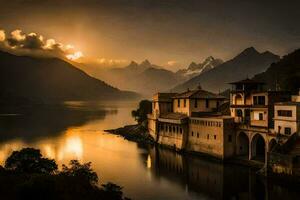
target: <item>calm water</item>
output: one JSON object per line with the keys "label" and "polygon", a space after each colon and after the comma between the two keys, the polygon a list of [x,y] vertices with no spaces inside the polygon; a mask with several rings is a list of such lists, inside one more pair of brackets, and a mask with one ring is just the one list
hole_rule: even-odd
{"label": "calm water", "polygon": [[101,183],[111,181],[124,187],[125,195],[134,199],[262,199],[296,199],[300,198],[300,192],[287,186],[282,186],[262,180],[252,171],[248,168],[230,165],[225,165],[192,156],[183,156],[167,150],[154,148],[150,149],[143,148],[132,142],[127,141],[119,137],[104,133],[104,129],[114,128],[133,123],[130,113],[136,107],[137,103],[126,102],[112,103],[96,102],[92,103],[76,102],[70,102],[64,106],[51,106],[35,108],[30,107],[8,108],[0,108],[0,146],[0,161],[2,165],[8,155],[14,150],[24,147],[33,147],[41,149],[45,156],[55,159],[59,165],[68,163],[69,159],[78,159],[84,162],[91,161],[93,167],[99,175]]}

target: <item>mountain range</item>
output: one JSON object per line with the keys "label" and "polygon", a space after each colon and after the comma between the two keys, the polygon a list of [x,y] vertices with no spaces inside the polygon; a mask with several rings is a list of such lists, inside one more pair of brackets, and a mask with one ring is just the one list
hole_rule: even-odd
{"label": "mountain range", "polygon": [[25,56],[17,56],[6,52],[0,51],[0,93],[1,101],[12,101],[12,100],[41,102],[45,103],[72,100],[91,100],[135,98],[139,96],[136,93],[124,91],[122,91],[109,85],[102,81],[88,75],[83,71],[64,61],[58,58],[41,58]]}
{"label": "mountain range", "polygon": [[196,64],[198,63],[193,62],[185,69],[181,69],[176,72],[176,73],[185,77],[188,79],[189,79],[206,72],[218,66],[223,63],[223,60],[219,59],[215,59],[214,57],[210,56],[209,56],[201,63]]}
{"label": "mountain range", "polygon": [[247,77],[250,78],[259,73],[263,72],[273,63],[279,61],[280,57],[268,51],[261,53],[258,52],[253,46],[244,50],[239,54],[233,58],[204,73],[202,73],[171,89],[172,92],[177,91],[177,92],[182,91],[189,89],[193,89],[201,85],[201,87],[213,92],[223,91],[229,88],[228,82],[238,81]]}
{"label": "mountain range", "polygon": [[133,61],[127,66],[122,68],[113,68],[102,70],[97,71],[93,70],[89,71],[89,69],[85,68],[86,71],[92,75],[100,79],[105,81],[118,88],[137,92],[146,96],[149,96],[157,92],[166,91],[172,86],[178,84],[182,82],[186,79],[181,75],[168,70],[160,66],[151,64],[147,59],[139,64]]}

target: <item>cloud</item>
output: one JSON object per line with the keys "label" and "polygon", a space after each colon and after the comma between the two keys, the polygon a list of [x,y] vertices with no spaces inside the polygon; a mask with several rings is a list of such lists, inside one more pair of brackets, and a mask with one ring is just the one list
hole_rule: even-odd
{"label": "cloud", "polygon": [[129,61],[124,59],[109,59],[103,58],[99,58],[96,60],[98,64],[105,66],[123,66],[129,63]]}
{"label": "cloud", "polygon": [[167,65],[170,66],[174,66],[178,64],[178,62],[173,60],[171,60],[167,62]]}
{"label": "cloud", "polygon": [[4,30],[0,30],[0,42],[3,42],[5,39],[5,34]]}
{"label": "cloud", "polygon": [[24,33],[19,29],[12,31],[10,34],[6,34],[4,30],[0,30],[0,38],[1,48],[5,48],[6,50],[16,54],[25,54],[34,55],[49,56],[54,57],[67,58],[71,60],[75,60],[83,56],[82,52],[75,50],[74,46],[67,44],[65,45],[61,43],[57,42],[53,39],[45,39],[42,35],[32,32],[28,34]]}

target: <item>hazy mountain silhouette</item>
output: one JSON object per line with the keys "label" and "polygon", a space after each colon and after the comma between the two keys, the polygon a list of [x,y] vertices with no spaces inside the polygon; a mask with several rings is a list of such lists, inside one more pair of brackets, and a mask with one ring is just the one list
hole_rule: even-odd
{"label": "hazy mountain silhouette", "polygon": [[40,58],[24,56],[18,56],[3,52],[0,51],[0,94],[3,104],[3,100],[18,99],[26,99],[41,102],[53,102],[69,100],[91,100],[129,98],[137,97],[137,93],[121,91],[109,85],[104,82],[90,76],[81,70],[75,67],[69,63],[57,58]]}
{"label": "hazy mountain silhouette", "polygon": [[93,75],[109,83],[114,86],[125,90],[129,90],[133,91],[149,96],[156,92],[160,91],[164,91],[169,89],[171,85],[175,85],[185,80],[184,77],[171,71],[167,70],[160,66],[152,64],[147,60],[146,60],[139,64],[133,61],[127,66],[123,68],[118,68],[108,69],[103,71],[99,70],[98,73],[93,73]]}
{"label": "hazy mountain silhouette", "polygon": [[267,51],[263,53],[259,53],[255,48],[251,47],[246,49],[232,59],[221,64],[216,67],[189,80],[179,85],[172,89],[172,91],[182,91],[188,88],[192,89],[197,87],[200,84],[204,88],[211,91],[216,92],[225,90],[229,87],[228,83],[230,82],[239,80],[247,77],[253,77],[255,74],[263,72],[270,66],[270,64],[279,60],[279,56],[273,54]]}
{"label": "hazy mountain silhouette", "polygon": [[298,49],[293,52],[285,56],[279,61],[276,63],[271,64],[271,65],[266,71],[255,76],[253,77],[255,78],[252,79],[261,81],[266,82],[266,87],[269,89],[279,89],[291,91],[294,93],[297,93],[300,87],[300,49]]}
{"label": "hazy mountain silhouette", "polygon": [[224,62],[220,59],[215,59],[214,57],[210,56],[203,61],[203,62],[198,64],[194,62],[193,62],[185,69],[181,69],[176,72],[176,73],[185,77],[188,79],[192,78],[200,74],[208,71],[214,68],[223,63]]}

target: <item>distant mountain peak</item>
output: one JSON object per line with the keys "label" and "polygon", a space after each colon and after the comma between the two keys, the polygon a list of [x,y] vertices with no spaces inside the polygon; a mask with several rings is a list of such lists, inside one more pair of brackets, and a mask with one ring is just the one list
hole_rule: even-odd
{"label": "distant mountain peak", "polygon": [[213,56],[211,56],[207,57],[204,61],[205,62],[210,62],[214,60],[215,60]]}
{"label": "distant mountain peak", "polygon": [[259,52],[253,47],[249,47],[247,48],[240,53],[243,54],[251,54],[256,53],[254,54],[259,54]]}
{"label": "distant mountain peak", "polygon": [[138,63],[134,61],[130,61],[132,62],[128,65],[138,65]]}
{"label": "distant mountain peak", "polygon": [[147,66],[151,65],[151,64],[148,59],[144,60],[140,65],[147,65]]}
{"label": "distant mountain peak", "polygon": [[203,62],[198,64],[195,62],[191,62],[191,64],[185,69],[178,70],[178,72],[176,73],[183,75],[183,76],[191,78],[192,77],[208,71],[223,63],[224,62],[220,59],[216,59],[212,56],[208,56]]}

